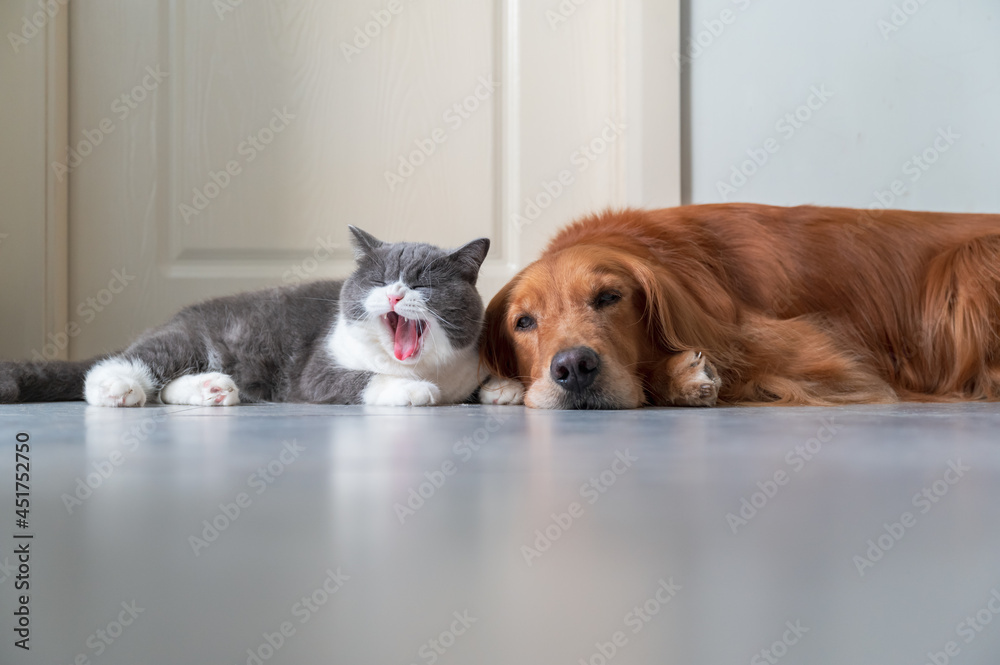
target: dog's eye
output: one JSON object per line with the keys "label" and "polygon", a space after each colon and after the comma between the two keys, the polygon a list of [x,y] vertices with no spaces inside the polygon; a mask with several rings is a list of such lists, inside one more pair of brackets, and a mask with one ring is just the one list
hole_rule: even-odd
{"label": "dog's eye", "polygon": [[531,317],[526,315],[518,318],[515,326],[517,330],[528,330],[534,328],[536,324],[535,320]]}
{"label": "dog's eye", "polygon": [[622,298],[621,294],[616,291],[606,291],[601,293],[594,299],[594,306],[597,308],[601,308],[620,301]]}

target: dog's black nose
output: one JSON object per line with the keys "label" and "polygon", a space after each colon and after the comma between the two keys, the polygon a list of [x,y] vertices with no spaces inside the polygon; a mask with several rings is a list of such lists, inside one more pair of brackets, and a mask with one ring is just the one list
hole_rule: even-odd
{"label": "dog's black nose", "polygon": [[592,384],[600,368],[600,358],[594,350],[588,347],[575,347],[557,352],[552,360],[550,367],[551,376],[556,383],[568,391],[576,393],[583,391]]}

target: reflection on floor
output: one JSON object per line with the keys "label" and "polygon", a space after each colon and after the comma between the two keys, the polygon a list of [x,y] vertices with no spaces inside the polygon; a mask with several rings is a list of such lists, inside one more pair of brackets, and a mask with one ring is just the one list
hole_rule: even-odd
{"label": "reflection on floor", "polygon": [[[457,407],[409,409],[266,405],[225,408],[159,407],[119,411],[64,404],[0,407],[0,625],[0,663],[144,663],[532,664],[824,663],[997,663],[1000,635],[1000,406],[991,404],[836,408],[656,409],[621,412],[539,412],[516,408]],[[13,534],[34,534],[30,542],[30,653],[15,647],[16,576]],[[13,487],[16,433],[30,436],[30,514],[26,530],[16,527]]]}

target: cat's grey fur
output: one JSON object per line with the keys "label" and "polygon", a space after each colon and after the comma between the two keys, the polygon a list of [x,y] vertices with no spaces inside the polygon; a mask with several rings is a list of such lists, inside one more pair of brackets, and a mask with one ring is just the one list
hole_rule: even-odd
{"label": "cat's grey fur", "polygon": [[[351,226],[358,268],[346,281],[321,281],[218,298],[184,308],[164,325],[146,332],[122,353],[81,362],[0,363],[0,402],[82,400],[106,406],[139,406],[159,395],[166,402],[220,404],[267,401],[277,402],[415,404],[462,401],[472,396],[478,384],[477,346],[484,307],[475,285],[480,267],[489,249],[489,239],[481,238],[451,252],[424,243],[384,243]],[[400,358],[399,343],[393,358],[394,331],[380,308],[384,292],[390,294],[388,307],[429,315],[414,337],[418,344],[412,358]],[[145,394],[142,399],[128,396],[135,391]],[[112,385],[118,376],[126,385]],[[395,315],[404,327],[408,319]]]}

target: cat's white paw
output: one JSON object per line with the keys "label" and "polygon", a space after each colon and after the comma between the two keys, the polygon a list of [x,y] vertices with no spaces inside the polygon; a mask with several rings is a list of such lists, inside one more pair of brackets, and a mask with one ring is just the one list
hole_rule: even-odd
{"label": "cat's white paw", "polygon": [[232,378],[225,374],[216,372],[185,375],[171,381],[162,389],[160,396],[163,402],[169,404],[178,404],[198,406],[228,406],[240,404],[238,388]]}
{"label": "cat's white paw", "polygon": [[441,399],[440,389],[434,384],[429,382],[382,375],[375,375],[371,380],[363,395],[363,403],[367,405],[396,406],[427,406],[439,403]]}
{"label": "cat's white paw", "polygon": [[140,361],[111,358],[97,364],[88,371],[85,381],[84,394],[87,402],[93,406],[112,407],[141,407],[146,403],[147,393],[152,393],[153,379],[152,374],[147,366]]}
{"label": "cat's white paw", "polygon": [[491,376],[480,388],[480,400],[481,404],[504,405],[518,405],[523,404],[525,391],[522,383],[516,380]]}

